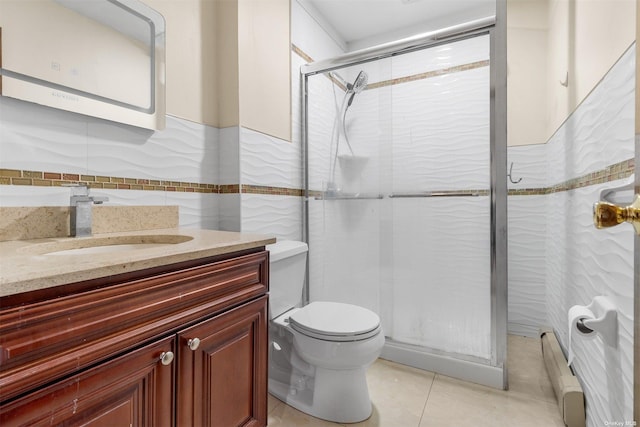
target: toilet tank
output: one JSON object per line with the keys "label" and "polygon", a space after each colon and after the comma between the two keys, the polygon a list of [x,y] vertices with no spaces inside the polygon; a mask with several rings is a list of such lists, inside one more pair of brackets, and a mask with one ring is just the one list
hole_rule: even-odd
{"label": "toilet tank", "polygon": [[306,261],[308,248],[307,244],[303,242],[282,240],[271,245],[267,245],[266,248],[270,253],[270,266],[269,287],[270,291],[269,302],[271,318],[275,318],[288,310],[297,306],[301,303],[303,287],[305,281],[306,265]]}

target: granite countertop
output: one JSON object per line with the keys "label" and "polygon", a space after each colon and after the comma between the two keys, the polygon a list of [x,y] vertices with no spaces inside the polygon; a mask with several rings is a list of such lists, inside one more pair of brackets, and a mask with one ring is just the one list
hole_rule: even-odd
{"label": "granite countertop", "polygon": [[[265,246],[275,242],[275,238],[264,235],[221,231],[177,228],[97,234],[91,237],[81,238],[66,237],[26,240],[0,241],[0,297],[128,272]],[[50,254],[51,251],[72,249],[84,246],[91,240],[101,240],[103,244],[150,243],[170,243],[156,246],[151,245],[133,249],[112,250],[102,253],[79,254],[69,253]]]}

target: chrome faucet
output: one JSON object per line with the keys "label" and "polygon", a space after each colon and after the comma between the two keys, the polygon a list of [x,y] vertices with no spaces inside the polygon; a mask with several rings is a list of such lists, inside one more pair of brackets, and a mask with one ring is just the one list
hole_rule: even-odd
{"label": "chrome faucet", "polygon": [[71,208],[70,217],[70,227],[71,235],[75,237],[83,237],[92,235],[92,204],[99,204],[108,201],[108,197],[89,196],[89,187],[85,184],[70,184],[71,190],[70,204]]}

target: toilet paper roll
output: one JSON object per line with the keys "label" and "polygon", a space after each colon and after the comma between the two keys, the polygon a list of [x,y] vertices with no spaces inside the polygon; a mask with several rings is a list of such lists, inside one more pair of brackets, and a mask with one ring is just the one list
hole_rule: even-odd
{"label": "toilet paper roll", "polygon": [[570,308],[568,312],[568,327],[569,333],[568,352],[569,350],[568,359],[568,366],[570,366],[574,359],[573,342],[576,338],[587,340],[594,339],[597,335],[595,332],[585,333],[581,331],[577,328],[577,323],[583,319],[595,319],[594,313],[586,307],[581,305],[575,305]]}

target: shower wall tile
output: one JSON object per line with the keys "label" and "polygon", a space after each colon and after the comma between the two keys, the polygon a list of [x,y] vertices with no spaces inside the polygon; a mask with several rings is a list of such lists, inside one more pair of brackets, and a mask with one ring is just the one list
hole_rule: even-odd
{"label": "shower wall tile", "polygon": [[[490,257],[489,226],[490,201],[488,197],[458,197],[454,198],[422,198],[393,200],[393,242],[394,272],[393,281],[396,285],[393,296],[394,317],[392,337],[401,341],[438,350],[475,356],[480,358],[489,359],[491,355],[490,330]],[[414,304],[416,300],[422,301],[420,305]]]}
{"label": "shower wall tile", "polygon": [[401,55],[394,58],[393,65],[393,72],[391,78],[399,78],[414,75],[418,69],[420,73],[431,71],[440,70],[482,61],[489,60],[489,36],[482,36],[443,45],[430,49],[415,52],[410,55]]}
{"label": "shower wall tile", "polygon": [[456,76],[448,75],[393,86],[393,113],[394,169],[393,184],[394,192],[409,192],[448,189],[452,190],[489,189],[489,130],[489,67],[459,72]]}
{"label": "shower wall tile", "polygon": [[331,163],[334,159],[330,154],[334,149],[335,139],[332,134],[338,131],[334,118],[337,110],[336,104],[341,102],[343,94],[329,79],[322,75],[309,76],[308,86],[309,96],[308,115],[309,119],[308,132],[308,152],[309,164],[308,168],[309,180],[309,188],[315,190],[321,190],[325,188],[326,182],[330,180]]}
{"label": "shower wall tile", "polygon": [[311,301],[320,300],[350,303],[359,305],[380,313],[379,285],[380,245],[379,227],[380,221],[380,200],[311,200],[310,205],[310,248],[309,256],[311,281],[321,277],[323,281],[313,283],[310,296]]}

